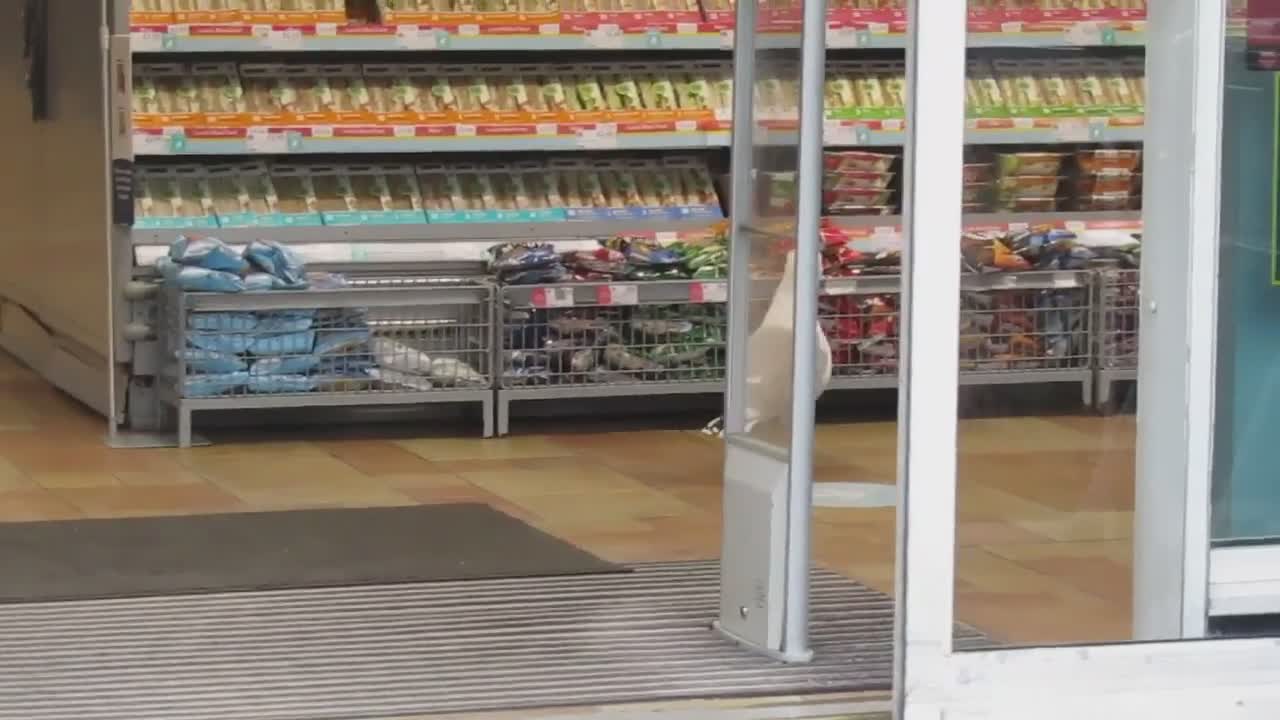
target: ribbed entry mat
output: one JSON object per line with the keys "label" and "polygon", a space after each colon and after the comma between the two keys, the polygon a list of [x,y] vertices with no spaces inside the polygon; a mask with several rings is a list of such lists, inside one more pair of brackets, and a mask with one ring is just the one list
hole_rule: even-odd
{"label": "ribbed entry mat", "polygon": [[782,666],[729,644],[707,629],[718,605],[718,565],[714,562],[638,565],[635,573],[565,578],[461,581],[426,584],[0,606],[0,718],[7,720],[234,720],[369,718],[416,714],[697,698],[889,689],[891,680],[893,602],[888,597],[829,572],[814,570],[811,628],[817,659],[808,665]]}

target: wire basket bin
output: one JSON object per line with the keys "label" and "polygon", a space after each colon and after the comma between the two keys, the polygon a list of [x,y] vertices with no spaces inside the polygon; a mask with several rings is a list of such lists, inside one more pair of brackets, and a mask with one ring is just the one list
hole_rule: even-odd
{"label": "wire basket bin", "polygon": [[1112,401],[1112,386],[1115,381],[1135,380],[1138,365],[1139,271],[1131,269],[1108,269],[1098,272],[1098,321],[1097,344],[1098,405],[1106,407]]}
{"label": "wire basket bin", "polygon": [[508,286],[501,289],[501,342],[499,355],[498,432],[504,435],[508,431],[510,402],[518,400],[722,392],[725,374],[726,312],[727,286],[724,281],[652,281],[632,283],[579,283],[555,285]]}
{"label": "wire basket bin", "polygon": [[191,412],[199,410],[315,406],[347,406],[472,401],[484,404],[486,435],[491,435],[493,304],[493,286],[479,283],[420,279],[416,280],[354,280],[345,288],[291,292],[191,293],[169,288],[162,294],[165,365],[162,370],[162,395],[176,411],[180,444],[191,444]]}
{"label": "wire basket bin", "polygon": [[[1091,279],[1088,272],[1057,271],[968,275],[962,278],[959,342],[960,383],[974,385],[1056,382],[1080,382],[1085,404],[1092,404],[1092,373],[1090,351],[1092,319]],[[899,363],[900,279],[894,275],[827,279],[820,305],[820,319],[833,352],[833,388],[895,387]]]}

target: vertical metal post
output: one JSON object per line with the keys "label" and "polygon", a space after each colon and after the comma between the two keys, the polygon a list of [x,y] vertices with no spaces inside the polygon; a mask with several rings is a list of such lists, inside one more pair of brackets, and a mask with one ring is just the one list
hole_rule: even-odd
{"label": "vertical metal post", "polygon": [[727,365],[724,428],[726,435],[744,431],[746,398],[744,397],[750,316],[750,260],[749,245],[739,237],[737,226],[751,223],[755,212],[753,171],[754,167],[754,136],[755,30],[757,7],[756,2],[738,2],[736,10],[734,53],[734,90],[732,114],[730,211],[734,227],[731,231],[728,276],[730,280],[728,291]]}
{"label": "vertical metal post", "polygon": [[817,299],[820,288],[819,235],[822,205],[826,0],[805,0],[801,44],[801,77],[794,297],[791,428],[788,485],[788,521],[785,612],[783,655],[794,659],[811,656],[808,637],[810,543],[812,503],[817,325]]}
{"label": "vertical metal post", "polygon": [[1160,239],[1144,252],[1140,277],[1138,397],[1139,401],[1134,526],[1134,640],[1204,637],[1206,627],[1217,317],[1217,286],[1223,92],[1226,13],[1223,2],[1211,0],[1166,0],[1150,4],[1147,56],[1148,102],[1145,145],[1144,224],[1146,235]]}
{"label": "vertical metal post", "polygon": [[960,271],[951,252],[937,252],[937,244],[953,249],[962,232],[962,173],[965,126],[965,69],[967,33],[967,3],[951,0],[912,0],[908,7],[907,66],[907,125],[903,186],[904,215],[901,350],[898,431],[898,522],[895,622],[895,703],[902,718],[905,692],[952,651],[956,495]]}

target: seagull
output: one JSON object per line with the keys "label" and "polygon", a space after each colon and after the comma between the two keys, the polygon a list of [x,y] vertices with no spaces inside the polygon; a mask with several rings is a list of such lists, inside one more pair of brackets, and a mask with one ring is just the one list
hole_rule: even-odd
{"label": "seagull", "polygon": [[[795,255],[793,250],[787,253],[783,275],[774,292],[763,320],[750,337],[747,344],[747,362],[745,432],[751,432],[754,427],[766,421],[789,417],[794,338],[794,295]],[[832,352],[824,331],[818,322],[816,329],[816,348],[815,401],[823,393],[830,381],[832,372]],[[724,437],[724,421],[722,416],[710,422],[701,432],[713,436]]]}

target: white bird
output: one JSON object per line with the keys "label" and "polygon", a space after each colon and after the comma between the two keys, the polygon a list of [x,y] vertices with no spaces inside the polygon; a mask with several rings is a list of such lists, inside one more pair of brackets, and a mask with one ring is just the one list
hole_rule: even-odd
{"label": "white bird", "polygon": [[[794,294],[795,260],[794,250],[787,253],[783,275],[774,292],[763,320],[750,337],[747,344],[747,363],[745,423],[744,430],[749,433],[759,424],[772,420],[789,418],[792,390],[791,384],[794,340]],[[816,323],[815,380],[814,384],[815,400],[823,393],[830,380],[832,371],[832,356],[831,349],[820,323]],[[707,425],[703,433],[723,436],[723,418],[718,418]]]}

